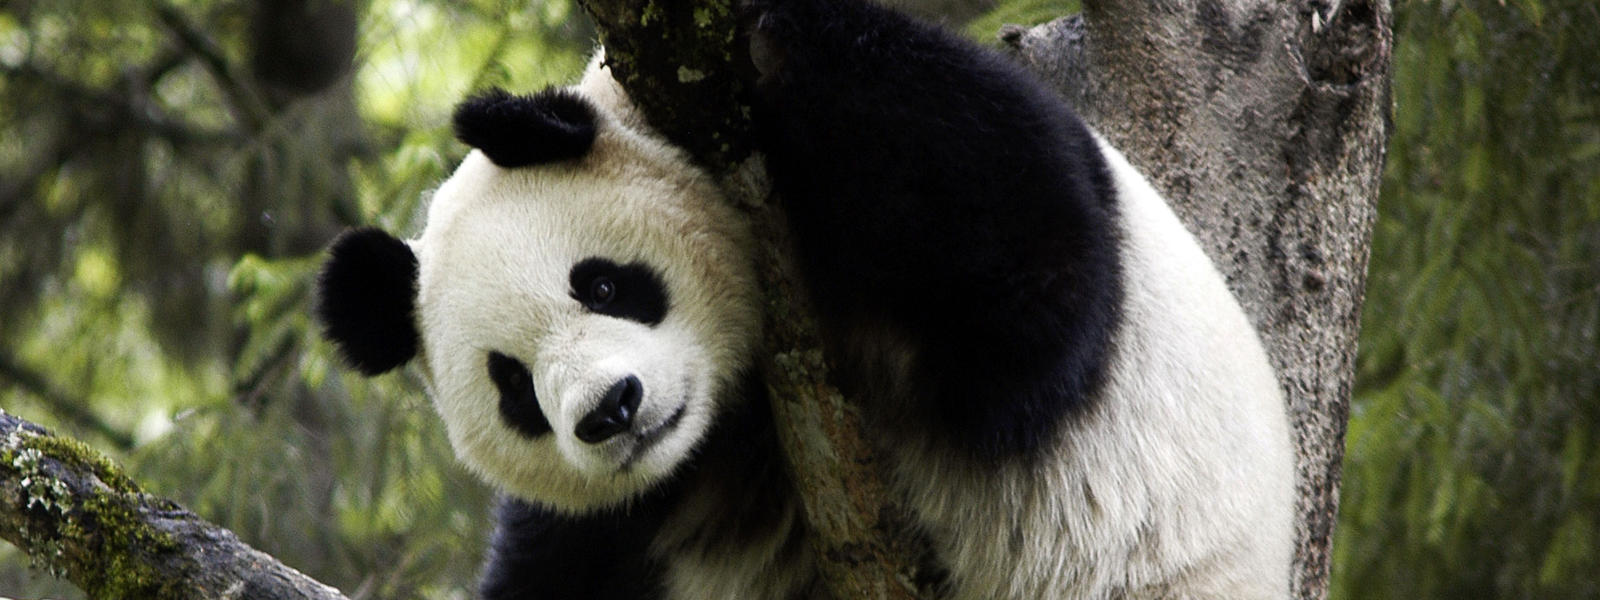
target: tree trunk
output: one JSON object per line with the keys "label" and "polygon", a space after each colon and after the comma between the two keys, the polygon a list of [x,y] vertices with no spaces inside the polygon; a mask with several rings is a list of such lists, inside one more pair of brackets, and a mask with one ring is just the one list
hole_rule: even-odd
{"label": "tree trunk", "polygon": [[1332,529],[1336,520],[1342,455],[1372,225],[1389,130],[1389,69],[1392,45],[1391,6],[1387,0],[1272,2],[1261,0],[1187,0],[1157,3],[1085,0],[1083,17],[1062,19],[1030,30],[1008,30],[1002,37],[1027,62],[1056,85],[1094,126],[1148,175],[1218,265],[1261,334],[1286,394],[1297,446],[1298,546],[1293,596],[1304,600],[1326,595]]}
{"label": "tree trunk", "polygon": [[53,436],[37,426],[0,411],[0,534],[54,575],[67,578],[95,599],[215,600],[236,598],[258,600],[344,600],[345,596],[241,542],[233,533],[206,522],[170,501],[147,495],[108,459],[76,441]]}
{"label": "tree trunk", "polygon": [[[1003,38],[1023,60],[1056,86],[1098,130],[1146,172],[1207,250],[1260,330],[1286,393],[1297,445],[1297,485],[1300,502],[1294,597],[1308,599],[1325,597],[1343,446],[1370,235],[1388,132],[1392,8],[1387,0],[1314,0],[1305,3],[1258,0],[1177,0],[1134,2],[1085,1],[1084,14],[1031,29],[1009,29]],[[815,548],[837,595],[917,593],[911,586],[881,585],[886,581],[909,581],[913,544],[876,536],[894,522],[848,404],[828,385],[804,309],[786,304],[800,287],[784,264],[781,242],[763,260],[770,307],[787,307],[770,315],[774,405],[811,522],[824,524]],[[652,103],[667,97],[699,97],[699,106],[726,115],[739,101],[722,90],[700,89],[676,76],[678,70],[621,59],[625,85],[654,123],[676,141],[695,130],[677,129]],[[689,38],[638,30],[639,4],[623,0],[588,1],[607,45],[627,43],[632,57],[670,50],[660,40]],[[733,173],[733,199],[754,206],[763,230],[774,233],[775,211],[763,205],[759,169],[736,156],[695,154],[716,171]],[[746,64],[736,40],[705,39],[693,55],[721,57],[727,70]],[[834,560],[845,549],[873,549]],[[698,62],[696,72],[719,67]]]}

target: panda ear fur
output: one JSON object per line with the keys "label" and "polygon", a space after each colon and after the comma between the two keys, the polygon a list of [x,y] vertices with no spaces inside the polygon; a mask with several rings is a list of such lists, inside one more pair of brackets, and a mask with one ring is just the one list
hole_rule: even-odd
{"label": "panda ear fur", "polygon": [[421,339],[415,321],[416,286],[419,266],[415,255],[407,244],[374,227],[348,230],[331,244],[328,258],[318,278],[318,291],[315,309],[327,337],[334,341],[348,364],[368,376],[378,375],[403,365],[417,354]]}
{"label": "panda ear fur", "polygon": [[453,120],[454,131],[460,141],[482,151],[497,165],[504,168],[515,168],[583,157],[588,153],[596,137],[597,116],[593,104],[575,92],[552,87],[532,96],[512,95],[498,87],[473,96],[457,106]]}

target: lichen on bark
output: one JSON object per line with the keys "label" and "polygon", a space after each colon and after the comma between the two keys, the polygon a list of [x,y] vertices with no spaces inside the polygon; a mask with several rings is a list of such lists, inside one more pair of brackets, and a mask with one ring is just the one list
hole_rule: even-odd
{"label": "lichen on bark", "polygon": [[94,598],[153,598],[173,596],[162,576],[130,557],[134,554],[171,552],[177,546],[172,537],[141,522],[137,499],[144,495],[137,485],[108,459],[79,441],[50,435],[41,430],[19,427],[7,431],[0,445],[0,462],[5,466],[0,481],[16,483],[0,494],[7,507],[0,523],[7,539],[25,551],[37,566],[58,577],[68,578]]}
{"label": "lichen on bark", "polygon": [[113,462],[81,442],[53,435],[37,426],[0,410],[0,536],[27,552],[37,567],[65,578],[95,599],[188,599],[247,598],[265,600],[342,600],[344,596],[239,541],[235,534],[206,522],[173,502],[146,493]]}
{"label": "lichen on bark", "polygon": [[707,0],[695,2],[592,0],[581,3],[596,21],[606,53],[606,63],[649,122],[671,142],[687,150],[702,166],[719,175],[731,172],[750,155],[748,83],[754,70],[746,53],[739,51],[738,8],[734,0]]}

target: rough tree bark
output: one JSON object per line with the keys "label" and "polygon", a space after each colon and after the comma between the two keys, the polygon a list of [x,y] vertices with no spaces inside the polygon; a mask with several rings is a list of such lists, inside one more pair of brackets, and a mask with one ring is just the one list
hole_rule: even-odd
{"label": "rough tree bark", "polygon": [[1293,596],[1307,600],[1326,596],[1332,529],[1336,520],[1340,471],[1371,232],[1389,128],[1392,9],[1389,0],[1178,0],[1163,2],[1085,0],[1083,17],[1062,19],[1030,30],[1007,30],[1002,36],[1033,68],[1055,83],[1089,121],[1149,175],[1221,269],[1260,332],[1286,392],[1298,450],[1298,548]]}
{"label": "rough tree bark", "polygon": [[35,565],[67,579],[96,599],[151,599],[174,600],[241,599],[278,600],[345,600],[343,595],[241,542],[233,533],[209,523],[172,502],[146,494],[106,458],[78,442],[53,435],[35,425],[0,411],[0,536],[30,555]]}

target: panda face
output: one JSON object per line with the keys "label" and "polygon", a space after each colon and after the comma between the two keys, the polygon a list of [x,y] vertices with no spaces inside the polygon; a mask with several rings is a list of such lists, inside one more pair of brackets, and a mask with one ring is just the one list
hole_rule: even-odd
{"label": "panda face", "polygon": [[456,109],[456,136],[475,149],[433,196],[422,235],[406,243],[372,227],[352,230],[335,241],[318,280],[317,316],[349,365],[370,376],[420,359],[421,372],[459,458],[502,491],[557,510],[578,513],[621,504],[663,482],[691,456],[747,371],[759,335],[760,309],[751,261],[753,247],[745,218],[722,198],[708,175],[648,130],[597,56],[580,85],[522,97],[495,90],[472,98]]}
{"label": "panda face", "polygon": [[619,504],[659,483],[691,455],[746,365],[758,335],[759,314],[750,259],[751,243],[743,216],[726,204],[706,176],[665,144],[622,126],[605,105],[599,107],[597,135],[587,154],[574,159],[510,168],[499,166],[475,150],[433,196],[424,233],[411,243],[418,265],[415,315],[430,392],[460,459],[508,493],[565,511],[578,512]]}

